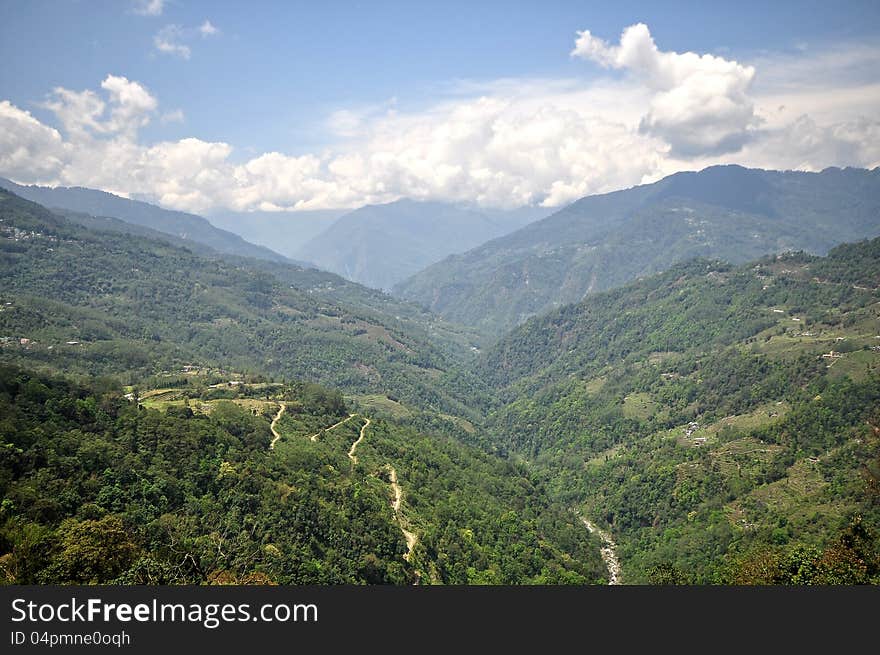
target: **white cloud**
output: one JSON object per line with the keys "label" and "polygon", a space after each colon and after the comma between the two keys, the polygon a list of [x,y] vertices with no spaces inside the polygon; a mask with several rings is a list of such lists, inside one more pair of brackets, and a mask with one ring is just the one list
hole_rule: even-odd
{"label": "white cloud", "polygon": [[654,92],[649,107],[640,124],[641,131],[666,139],[674,153],[689,156],[720,154],[737,151],[744,145],[759,122],[749,92],[755,73],[755,68],[708,54],[665,52],[658,49],[646,24],[637,24],[624,29],[618,46],[611,46],[586,30],[579,33],[571,55],[594,61],[606,68],[627,70]]}
{"label": "white cloud", "polygon": [[65,145],[59,132],[42,124],[28,112],[21,110],[7,101],[0,101],[0,171],[14,174],[19,178],[35,181],[56,179],[63,168],[65,156]]}
{"label": "white cloud", "polygon": [[110,132],[131,131],[132,135],[140,128],[148,124],[158,105],[157,101],[143,86],[124,77],[109,75],[100,86],[109,93],[111,108],[111,117],[107,125]]}
{"label": "white cloud", "polygon": [[817,171],[830,166],[842,167],[856,165],[872,168],[880,166],[880,119],[863,117],[821,126],[810,115],[802,114],[796,119],[780,128],[765,133],[758,147],[747,147],[743,154],[753,166]]}
{"label": "white cloud", "polygon": [[49,99],[41,106],[52,111],[60,122],[69,139],[75,142],[85,139],[92,133],[106,131],[106,126],[99,120],[106,110],[106,104],[94,91],[86,90],[79,92],[72,91],[61,87],[56,87]]}
{"label": "white cloud", "polygon": [[[157,99],[140,83],[109,74],[95,91],[55,88],[43,106],[53,112],[58,130],[8,102],[0,102],[0,173],[18,181],[90,186],[122,194],[147,196],[168,207],[199,212],[220,208],[278,210],[348,207],[405,197],[478,203],[489,206],[560,205],[581,197],[650,181],[678,170],[692,170],[716,163],[815,170],[831,165],[880,166],[880,81],[870,62],[880,59],[880,49],[861,45],[857,55],[841,50],[832,56],[813,45],[807,53],[767,56],[749,66],[715,56],[659,51],[644,26],[626,29],[619,45],[611,45],[582,31],[573,52],[621,74],[605,73],[594,79],[461,81],[447,87],[439,100],[419,110],[403,111],[394,99],[377,105],[339,108],[320,123],[330,142],[325,149],[295,156],[276,151],[233,159],[232,145],[192,138],[143,144],[138,131],[158,114],[162,124],[183,119],[182,110],[161,112]],[[811,59],[818,76],[810,77]]]}
{"label": "white cloud", "polygon": [[135,0],[133,11],[137,14],[147,16],[158,16],[163,13],[164,5],[164,0]]}
{"label": "white cloud", "polygon": [[191,57],[191,51],[190,47],[181,42],[185,37],[184,31],[179,25],[173,24],[169,24],[162,28],[154,37],[154,45],[157,50],[162,53],[180,57],[187,60]]}
{"label": "white cloud", "polygon": [[[139,128],[148,124],[158,105],[157,100],[140,84],[121,76],[108,75],[101,83],[101,88],[106,92],[107,102],[90,90],[76,92],[60,87],[54,89],[52,97],[42,106],[54,112],[72,141],[83,141],[97,135],[107,135],[122,132],[133,138]],[[107,117],[108,101],[110,110]]]}
{"label": "white cloud", "polygon": [[396,113],[397,98],[391,97],[387,102],[342,109],[331,112],[325,121],[325,127],[335,136],[345,138],[352,138],[363,134],[365,129],[369,129],[371,125],[382,118],[393,117]]}
{"label": "white cloud", "polygon": [[652,139],[635,134],[625,122],[591,113],[579,107],[527,97],[487,96],[446,104],[418,114],[391,114],[362,127],[362,138],[350,149],[354,152],[331,162],[332,170],[356,193],[397,194],[426,199],[437,198],[499,206],[534,204],[558,205],[588,193],[639,182],[645,168],[651,169],[657,146]]}
{"label": "white cloud", "polygon": [[202,37],[206,37],[218,35],[221,31],[208,20],[206,19],[198,29],[198,30]]}

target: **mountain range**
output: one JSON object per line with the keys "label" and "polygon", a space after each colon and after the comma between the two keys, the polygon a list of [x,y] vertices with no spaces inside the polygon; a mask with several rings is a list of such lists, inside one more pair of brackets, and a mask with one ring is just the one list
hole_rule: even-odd
{"label": "mountain range", "polygon": [[674,174],[657,182],[607,194],[586,197],[535,223],[434,264],[393,287],[395,295],[418,302],[451,321],[467,324],[497,336],[534,315],[658,271],[694,257],[717,257],[737,264],[770,253],[801,249],[820,255],[838,243],[880,235],[880,169],[827,169],[819,173],[769,171],[732,166],[714,166],[701,171]]}
{"label": "mountain range", "polygon": [[32,367],[95,374],[110,372],[137,377],[159,369],[174,370],[197,361],[213,367],[249,371],[256,369],[333,385],[354,393],[390,393],[417,405],[453,408],[460,405],[437,383],[457,362],[470,357],[467,336],[430,319],[423,310],[325,273],[292,265],[238,257],[198,254],[148,235],[83,227],[37,204],[0,189],[1,231],[0,277],[4,279],[3,298],[9,305],[0,315],[0,332],[29,340],[29,347],[5,352]]}
{"label": "mountain range", "polygon": [[208,220],[216,227],[236,234],[248,241],[271,249],[290,259],[309,261],[308,253],[303,257],[299,257],[299,251],[306,243],[326,230],[351,209],[327,209],[290,212],[274,212],[264,211],[242,212],[220,211],[207,215]]}
{"label": "mountain range", "polygon": [[[880,583],[880,238],[858,240],[877,231],[877,171],[830,169],[814,175],[718,167],[607,195],[591,197],[451,261],[485,250],[495,264],[518,253],[497,243],[516,243],[547,293],[540,316],[510,318],[495,301],[467,326],[332,273],[287,262],[223,252],[189,238],[111,217],[45,207],[0,190],[0,490],[6,500],[0,522],[0,576],[9,582],[146,584],[203,583],[583,584],[616,581],[658,584],[845,584]],[[554,278],[570,260],[532,255],[591,234],[593,290],[553,310]],[[856,242],[829,248],[840,237]],[[190,555],[182,567],[177,546]]]}
{"label": "mountain range", "polygon": [[231,232],[217,228],[206,219],[195,214],[165,209],[145,202],[124,198],[107,192],[79,187],[43,187],[34,185],[24,186],[0,177],[0,188],[4,188],[23,198],[52,209],[58,209],[96,217],[105,217],[115,219],[171,235],[182,241],[206,246],[219,253],[233,254],[280,262],[287,261],[284,256],[266,247],[251,243]]}
{"label": "mountain range", "polygon": [[[567,508],[553,501],[534,476],[468,442],[477,414],[461,401],[462,357],[432,342],[441,326],[426,335],[422,310],[324,272],[276,262],[193,252],[146,228],[127,229],[114,220],[59,213],[0,190],[0,416],[0,442],[7,454],[0,467],[0,489],[7,500],[0,525],[0,576],[12,583],[221,584],[413,584],[589,584],[605,579],[597,542]],[[221,524],[235,533],[220,552],[208,536]],[[173,543],[186,544],[190,557],[181,567]]]}
{"label": "mountain range", "polygon": [[452,253],[460,253],[488,240],[513,231],[551,211],[541,208],[524,208],[510,211],[473,209],[437,202],[423,202],[404,199],[389,204],[365,206],[342,216],[323,232],[309,241],[293,254],[298,258],[308,260],[319,267],[370,287],[386,290],[409,276]]}

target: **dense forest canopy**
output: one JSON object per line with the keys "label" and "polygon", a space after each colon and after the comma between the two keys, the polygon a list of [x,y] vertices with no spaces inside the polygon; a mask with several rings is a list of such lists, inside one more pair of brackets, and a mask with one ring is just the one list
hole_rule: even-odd
{"label": "dense forest canopy", "polygon": [[[880,424],[880,239],[835,247],[825,259],[800,253],[771,257],[740,267],[698,260],[677,266],[665,273],[554,311],[517,328],[479,361],[476,374],[492,386],[495,401],[486,425],[497,449],[527,458],[545,471],[557,497],[586,504],[587,512],[614,530],[631,581],[652,581],[652,572],[677,571],[677,580],[703,583],[746,579],[735,563],[761,557],[784,559],[797,550],[821,562],[831,552],[863,563],[837,576],[850,582],[876,581],[878,509],[877,485]],[[862,551],[840,553],[835,541],[850,524],[858,524]],[[758,581],[778,580],[769,574]]]}
{"label": "dense forest canopy", "polygon": [[[115,385],[81,385],[62,378],[36,376],[14,367],[0,367],[0,432],[3,504],[0,519],[0,573],[6,583],[124,583],[131,584],[224,583],[293,584],[318,583],[412,583],[422,576],[437,583],[592,583],[604,574],[596,549],[574,516],[551,502],[540,485],[525,472],[449,437],[429,437],[386,421],[372,422],[355,465],[345,455],[364,421],[321,434],[348,414],[340,394],[311,384],[278,385],[237,385],[212,401],[184,393],[185,402],[160,401],[158,409],[130,400]],[[389,502],[388,466],[394,466],[406,494],[407,520],[420,539],[411,558],[403,559],[407,547]],[[271,449],[271,422],[282,402],[288,411],[277,426],[284,438]],[[308,435],[313,429],[322,436],[313,442]]]}

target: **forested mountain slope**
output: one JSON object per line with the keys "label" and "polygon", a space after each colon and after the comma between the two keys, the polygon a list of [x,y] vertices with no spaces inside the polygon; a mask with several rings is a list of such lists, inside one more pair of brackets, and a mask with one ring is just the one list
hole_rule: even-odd
{"label": "forested mountain slope", "polygon": [[189,250],[196,254],[211,257],[219,257],[221,253],[206,245],[197,241],[189,240],[170,233],[164,232],[148,227],[128,222],[115,218],[103,216],[96,216],[74,211],[55,208],[52,212],[72,223],[78,224],[91,230],[115,232],[141,236],[156,241],[164,242],[174,246]]}
{"label": "forested mountain slope", "polygon": [[587,294],[609,289],[699,256],[740,263],[771,253],[800,249],[819,254],[840,243],[880,235],[880,169],[828,169],[820,173],[764,171],[732,166],[715,166],[696,173],[677,173],[656,183],[582,199],[544,219],[460,255],[453,255],[394,287],[395,295],[418,302],[448,319],[499,335],[530,317],[560,305],[580,301]]}
{"label": "forested mountain slope", "polygon": [[337,275],[294,260],[280,262],[219,252],[202,243],[110,217],[94,216],[68,210],[54,209],[52,212],[71,222],[93,230],[117,232],[145,237],[189,250],[198,255],[220,259],[241,267],[269,273],[283,283],[307,293],[315,299],[325,300],[361,311],[377,314],[380,320],[392,318],[403,323],[409,331],[445,345],[452,356],[469,360],[474,348],[486,340],[486,336],[474,330],[446,321],[415,303],[402,300],[382,292],[350,281]]}
{"label": "forested mountain slope", "polygon": [[526,322],[482,358],[475,374],[493,387],[497,403],[488,423],[498,448],[525,458],[546,472],[557,498],[578,505],[616,537],[626,581],[749,582],[878,582],[880,518],[880,239],[835,247],[825,259],[801,253],[773,257],[740,267],[704,259],[678,265],[663,273]]}
{"label": "forested mountain slope", "polygon": [[0,187],[8,190],[21,197],[49,208],[66,210],[98,217],[109,217],[176,236],[180,239],[207,246],[218,252],[276,261],[287,261],[284,256],[267,248],[246,241],[236,234],[216,227],[203,217],[194,214],[164,209],[148,203],[125,198],[102,191],[78,187],[57,187],[23,186],[0,177]]}
{"label": "forested mountain slope", "polygon": [[[465,410],[443,390],[441,382],[452,364],[447,353],[428,342],[424,332],[372,309],[349,308],[320,294],[297,288],[254,266],[253,262],[199,256],[187,250],[137,235],[85,229],[10,193],[0,191],[2,303],[0,322],[3,356],[31,367],[85,374],[124,373],[132,378],[191,365],[278,374],[331,384],[351,393],[391,393],[418,406]],[[289,268],[285,273],[291,277],[303,269]]]}
{"label": "forested mountain slope", "polygon": [[437,582],[450,583],[595,582],[604,579],[597,542],[577,519],[578,510],[616,540],[625,582],[848,583],[880,581],[880,414],[880,239],[839,246],[824,257],[792,252],[739,266],[701,258],[527,321],[469,364],[471,332],[435,319],[431,314],[327,273],[280,263],[198,253],[100,219],[82,219],[89,229],[5,191],[0,196],[0,357],[7,365],[0,376],[0,482],[6,498],[0,516],[0,569],[10,582]]}
{"label": "forested mountain slope", "polygon": [[315,268],[299,266],[295,264],[226,256],[227,260],[257,271],[268,273],[280,281],[306,293],[314,299],[329,302],[366,313],[375,314],[382,320],[398,322],[411,334],[420,335],[434,343],[442,346],[453,358],[470,362],[474,353],[491,340],[488,335],[472,328],[448,321],[413,302],[406,301],[381,291],[347,280],[339,275]]}
{"label": "forested mountain slope", "polygon": [[[213,384],[198,378],[164,380],[172,389],[135,389],[126,396],[112,382],[81,384],[0,365],[0,581],[7,584],[394,584],[431,583],[580,584],[600,582],[604,574],[596,545],[571,512],[549,501],[545,491],[525,471],[447,437],[426,436],[392,423],[350,414],[339,393],[308,384]],[[346,454],[360,434],[356,461]],[[417,541],[407,546],[404,526]]]}

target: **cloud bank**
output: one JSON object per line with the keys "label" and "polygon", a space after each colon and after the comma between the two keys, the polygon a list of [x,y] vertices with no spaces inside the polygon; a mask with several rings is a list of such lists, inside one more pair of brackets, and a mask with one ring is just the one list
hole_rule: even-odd
{"label": "cloud bank", "polygon": [[591,60],[606,68],[625,69],[653,92],[648,111],[639,124],[640,131],[660,137],[669,144],[672,153],[686,156],[723,154],[740,150],[759,123],[749,91],[755,75],[755,68],[708,54],[660,52],[645,24],[636,24],[623,31],[619,46],[611,46],[588,31],[579,32],[572,56]]}
{"label": "cloud bank", "polygon": [[[578,32],[571,56],[601,75],[592,80],[507,80],[461,83],[453,94],[418,112],[401,112],[394,101],[375,107],[344,107],[326,117],[327,149],[296,156],[272,151],[241,160],[230,144],[194,138],[143,144],[138,132],[152,121],[183,120],[180,110],[161,113],[158,100],[142,83],[109,74],[95,91],[55,88],[42,105],[54,114],[54,127],[7,101],[0,102],[0,173],[21,182],[89,186],[125,195],[147,196],[167,207],[198,212],[332,208],[386,202],[402,197],[476,203],[486,206],[561,205],[588,194],[604,192],[653,180],[672,172],[725,162],[764,167],[815,170],[834,165],[880,166],[880,83],[873,72],[848,77],[840,71],[877,71],[880,49],[862,46],[846,53],[819,53],[810,64],[808,54],[764,59],[749,66],[717,55],[661,51],[644,24],[627,27],[615,45],[584,31]],[[168,37],[169,53],[184,57],[182,40]],[[189,36],[211,36],[217,29],[207,21]],[[836,87],[827,80],[846,80]]]}

